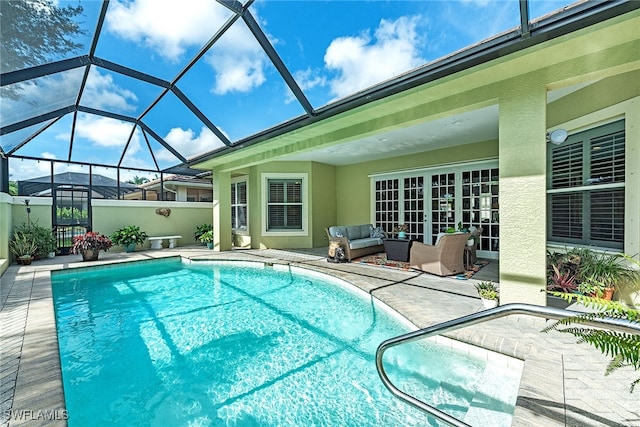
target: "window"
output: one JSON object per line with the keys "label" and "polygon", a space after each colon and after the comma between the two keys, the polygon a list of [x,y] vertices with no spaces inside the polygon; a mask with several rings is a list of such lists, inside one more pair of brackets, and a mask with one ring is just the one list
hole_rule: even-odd
{"label": "window", "polygon": [[624,121],[619,121],[570,136],[562,145],[549,147],[549,177],[548,194],[549,240],[563,243],[593,245],[608,248],[622,249],[624,233],[625,165],[625,140]]}
{"label": "window", "polygon": [[236,231],[240,230],[243,231],[247,231],[247,184],[246,180],[232,182],[231,187],[231,205],[232,213],[231,211],[232,229]]}
{"label": "window", "polygon": [[295,235],[302,236],[308,234],[307,219],[307,174],[274,173],[274,174],[262,174],[263,188],[263,232],[267,234],[287,236]]}

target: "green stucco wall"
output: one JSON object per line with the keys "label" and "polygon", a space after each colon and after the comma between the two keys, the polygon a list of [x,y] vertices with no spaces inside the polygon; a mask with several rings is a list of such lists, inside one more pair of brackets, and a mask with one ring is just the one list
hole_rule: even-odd
{"label": "green stucco wall", "polygon": [[[178,246],[200,243],[193,240],[193,235],[196,226],[205,223],[210,224],[212,220],[212,207],[210,203],[181,202],[162,202],[158,203],[145,201],[102,201],[94,200],[92,205],[93,221],[93,230],[107,235],[124,226],[133,225],[138,226],[150,236],[182,235],[181,239],[176,242]],[[167,217],[155,213],[156,208],[171,208],[171,214]],[[149,248],[149,243],[145,242],[144,247]],[[113,247],[114,251],[122,249],[118,247]]]}
{"label": "green stucco wall", "polygon": [[11,235],[12,225],[12,208],[11,203],[12,197],[5,193],[0,193],[0,274],[1,276],[9,265],[10,254],[8,244]]}
{"label": "green stucco wall", "polygon": [[495,159],[498,155],[498,141],[485,141],[476,143],[457,146],[449,148],[367,162],[354,165],[338,167],[336,171],[337,180],[340,184],[336,189],[338,211],[337,216],[337,223],[347,225],[375,222],[371,216],[371,183],[370,174],[375,174],[465,162],[482,159]]}
{"label": "green stucco wall", "polygon": [[[248,231],[240,233],[236,240],[236,244],[240,243],[242,247],[261,248],[302,248],[317,247],[326,245],[324,228],[334,224],[336,220],[335,167],[313,162],[270,162],[258,165],[242,168],[231,173],[223,171],[214,171],[214,227],[218,228],[223,235],[228,232],[231,236],[230,226],[230,217],[225,219],[227,210],[230,210],[229,196],[226,192],[226,188],[234,178],[243,178],[247,180],[248,190]],[[262,192],[263,174],[289,174],[304,174],[307,178],[308,204],[308,216],[307,229],[305,235],[270,235],[264,231],[262,206],[264,202]],[[232,246],[221,240],[213,249],[220,250],[228,250]],[[217,214],[221,219],[218,224],[215,220]]]}

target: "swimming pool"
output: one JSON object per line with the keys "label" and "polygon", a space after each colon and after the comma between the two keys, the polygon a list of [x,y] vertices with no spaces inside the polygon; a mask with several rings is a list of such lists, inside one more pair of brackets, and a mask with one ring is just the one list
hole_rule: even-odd
{"label": "swimming pool", "polygon": [[[214,263],[186,263],[175,259],[80,271],[51,273],[65,395],[69,426],[100,425],[174,425],[267,426],[300,425],[347,426],[387,425],[402,426],[433,424],[424,414],[392,397],[382,384],[375,369],[374,352],[381,340],[409,331],[409,326],[382,305],[335,280],[307,274],[287,267],[273,268],[262,264]],[[480,398],[483,406],[511,421],[519,377],[509,374],[500,380],[500,391],[512,390],[506,398],[488,395],[484,379],[495,377],[495,367],[480,359],[436,345],[420,343],[389,350],[387,360],[389,374],[396,384],[463,420]],[[494,416],[486,425],[496,425]]]}

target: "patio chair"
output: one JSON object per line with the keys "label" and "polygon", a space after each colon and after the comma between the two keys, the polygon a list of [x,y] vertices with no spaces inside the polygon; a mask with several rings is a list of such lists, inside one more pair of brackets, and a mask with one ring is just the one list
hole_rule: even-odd
{"label": "patio chair", "polygon": [[469,236],[467,233],[444,234],[435,245],[430,245],[419,242],[414,242],[411,247],[410,254],[410,267],[422,271],[441,276],[445,276],[457,274],[465,272],[463,260],[463,255],[467,240]]}

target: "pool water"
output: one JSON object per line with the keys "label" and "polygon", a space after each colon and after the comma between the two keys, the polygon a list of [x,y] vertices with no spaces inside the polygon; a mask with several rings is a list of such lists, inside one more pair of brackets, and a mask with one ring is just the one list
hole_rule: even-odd
{"label": "pool water", "polygon": [[[52,273],[52,283],[69,426],[105,425],[114,426],[391,426],[436,425],[434,420],[392,396],[379,379],[374,362],[375,350],[381,341],[411,330],[406,323],[369,297],[338,284],[336,280],[261,265],[242,265],[227,263],[183,263],[178,260],[139,263],[107,269]],[[487,376],[487,362],[425,342],[397,347],[387,351],[385,359],[390,378],[404,389],[462,420],[483,387],[482,378]],[[484,397],[483,405],[493,405],[494,411],[511,416],[515,399],[514,391],[506,399]],[[511,387],[517,390],[517,377]]]}

